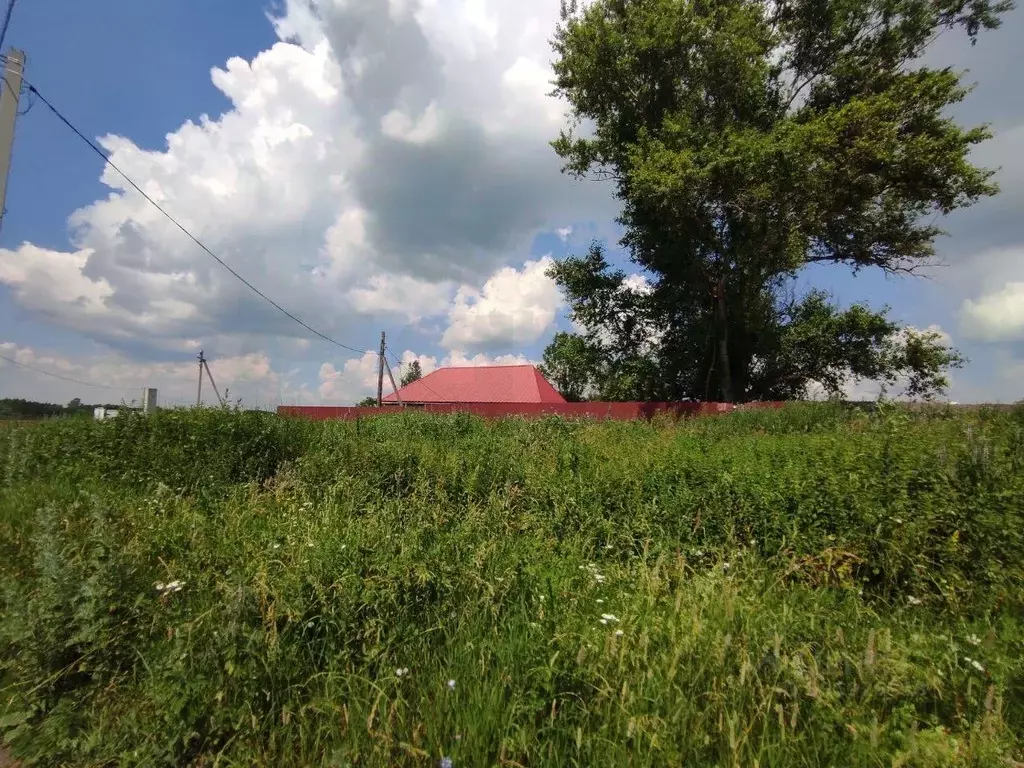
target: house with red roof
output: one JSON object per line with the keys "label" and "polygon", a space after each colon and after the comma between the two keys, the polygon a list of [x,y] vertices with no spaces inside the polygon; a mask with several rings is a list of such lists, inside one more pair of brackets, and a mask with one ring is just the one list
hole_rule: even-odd
{"label": "house with red roof", "polygon": [[[439,369],[399,389],[398,394],[403,405],[480,403],[549,404],[566,403],[564,399],[544,377],[536,367],[531,365],[513,365],[507,366],[452,367]],[[384,403],[394,405],[399,403],[399,397],[393,392],[382,399]]]}

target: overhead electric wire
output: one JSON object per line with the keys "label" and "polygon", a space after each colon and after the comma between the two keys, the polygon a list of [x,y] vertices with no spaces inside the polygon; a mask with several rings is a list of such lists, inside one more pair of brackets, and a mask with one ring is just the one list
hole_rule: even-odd
{"label": "overhead electric wire", "polygon": [[0,359],[5,361],[45,375],[80,385],[123,392],[138,389],[140,387],[115,387],[107,385],[97,384],[86,382],[57,374],[23,363],[15,359],[0,354]]}
{"label": "overhead electric wire", "polygon": [[144,198],[199,247],[259,297],[263,299],[283,314],[316,336],[338,347],[361,355],[367,352],[342,343],[309,325],[287,310],[256,287],[236,271],[180,223],[133,181],[128,175],[112,162],[108,155],[74,125],[33,85],[26,82],[29,92],[33,94],[54,113],[54,115],[70,129],[123,178]]}
{"label": "overhead electric wire", "polygon": [[10,23],[13,9],[17,0],[9,0],[2,27],[0,30],[0,51],[2,49]]}
{"label": "overhead electric wire", "polygon": [[[421,378],[416,381],[434,395],[439,398],[439,402],[446,402],[443,396],[435,390]],[[386,346],[385,347],[385,351],[390,352],[392,357],[399,366],[399,384],[401,381],[401,367],[403,364],[401,360],[393,350]]]}

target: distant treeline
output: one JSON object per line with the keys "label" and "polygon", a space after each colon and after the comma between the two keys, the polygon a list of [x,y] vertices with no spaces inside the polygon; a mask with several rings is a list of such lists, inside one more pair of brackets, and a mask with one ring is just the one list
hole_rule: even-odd
{"label": "distant treeline", "polygon": [[[37,419],[59,417],[92,415],[94,408],[100,407],[100,404],[84,404],[77,398],[64,405],[32,401],[16,398],[2,398],[0,402],[0,419]],[[104,404],[103,407],[112,408],[123,407],[116,404]]]}

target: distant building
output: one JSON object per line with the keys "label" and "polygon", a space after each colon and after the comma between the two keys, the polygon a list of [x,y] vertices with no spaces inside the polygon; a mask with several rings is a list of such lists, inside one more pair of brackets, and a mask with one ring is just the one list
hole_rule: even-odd
{"label": "distant building", "polygon": [[[534,365],[516,365],[511,366],[490,366],[441,368],[401,388],[398,393],[403,404],[416,406],[430,404],[499,403],[559,404],[567,402],[543,376]],[[398,405],[398,399],[393,392],[382,399],[386,405]]]}
{"label": "distant building", "polygon": [[94,420],[103,420],[116,418],[119,410],[102,407],[94,407]]}

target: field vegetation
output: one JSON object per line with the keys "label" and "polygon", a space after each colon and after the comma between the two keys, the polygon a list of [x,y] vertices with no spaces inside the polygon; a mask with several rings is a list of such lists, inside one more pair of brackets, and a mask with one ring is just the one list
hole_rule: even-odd
{"label": "field vegetation", "polygon": [[665,423],[485,422],[472,417],[411,414],[350,422],[313,423],[224,410],[168,411],[101,422],[70,420],[0,430],[0,732],[15,756],[29,765],[632,766],[1005,766],[1024,759],[1024,411],[913,411],[887,406],[868,414],[829,404]]}

